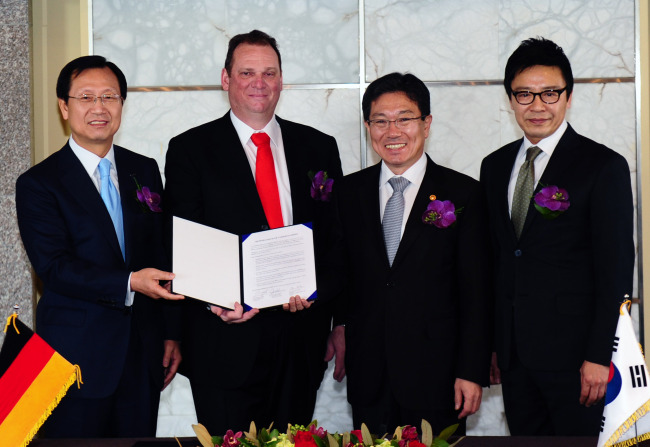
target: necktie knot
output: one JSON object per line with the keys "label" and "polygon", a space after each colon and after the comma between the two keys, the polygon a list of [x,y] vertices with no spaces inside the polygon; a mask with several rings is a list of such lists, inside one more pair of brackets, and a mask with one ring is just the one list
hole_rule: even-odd
{"label": "necktie knot", "polygon": [[261,132],[260,133],[256,133],[252,134],[251,139],[253,142],[257,147],[264,146],[269,146],[270,144],[270,138],[267,133]]}
{"label": "necktie knot", "polygon": [[100,178],[102,181],[102,184],[106,178],[110,177],[110,172],[111,164],[110,160],[106,159],[107,158],[102,158],[99,163],[98,169],[99,167]]}
{"label": "necktie knot", "polygon": [[403,177],[399,176],[400,177],[396,176],[389,179],[389,183],[393,189],[393,193],[399,192],[402,193],[409,184],[409,180]]}
{"label": "necktie knot", "polygon": [[539,147],[535,146],[532,146],[527,149],[526,160],[526,161],[530,162],[535,160],[536,158],[542,151]]}

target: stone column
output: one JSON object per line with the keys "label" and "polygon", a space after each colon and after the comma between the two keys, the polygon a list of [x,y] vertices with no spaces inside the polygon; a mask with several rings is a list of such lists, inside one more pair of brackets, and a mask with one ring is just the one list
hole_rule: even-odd
{"label": "stone column", "polygon": [[[34,291],[31,266],[23,248],[17,225],[15,203],[15,183],[18,176],[32,165],[31,118],[30,58],[31,54],[29,0],[3,0],[0,4],[0,98],[2,98],[2,112],[0,116],[0,323],[3,329],[5,318],[9,316],[15,303],[20,306],[19,314],[23,322],[33,328]],[[4,333],[0,332],[0,343],[4,338]]]}

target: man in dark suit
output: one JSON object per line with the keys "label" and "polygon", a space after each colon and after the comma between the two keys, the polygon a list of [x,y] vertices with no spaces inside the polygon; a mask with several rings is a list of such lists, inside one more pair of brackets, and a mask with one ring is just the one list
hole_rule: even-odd
{"label": "man in dark suit", "polygon": [[496,287],[496,361],[493,365],[493,383],[502,381],[506,415],[511,435],[595,435],[599,432],[613,341],[617,324],[619,304],[625,295],[632,293],[634,257],[632,197],[628,164],[624,158],[610,149],[576,133],[564,118],[572,99],[573,77],[569,61],[560,46],[543,38],[531,38],[523,42],[507,61],[504,85],[517,121],[525,136],[501,148],[484,159],[481,170],[481,181],[486,192],[491,231],[495,249]]}
{"label": "man in dark suit", "polygon": [[[172,380],[180,361],[178,330],[164,306],[173,304],[155,300],[183,298],[170,292],[158,283],[171,280],[174,275],[166,271],[167,263],[162,249],[163,230],[157,195],[163,189],[156,161],[113,145],[113,137],[120,125],[123,102],[127,94],[126,79],[117,66],[100,56],[85,56],[72,61],[62,69],[57,84],[58,103],[63,117],[70,125],[71,137],[64,147],[20,176],[16,188],[16,203],[19,227],[24,246],[36,273],[42,281],[44,289],[36,310],[36,330],[41,337],[71,362],[80,366],[83,378],[81,389],[73,386],[42,429],[46,437],[123,437],[155,435],[160,390]],[[139,188],[141,200],[136,199]]]}
{"label": "man in dark suit", "polygon": [[436,164],[424,152],[425,141],[429,134],[431,123],[429,91],[423,82],[411,74],[392,73],[376,80],[368,86],[362,101],[364,119],[373,148],[383,162],[345,177],[335,186],[336,223],[334,233],[337,239],[331,260],[334,273],[331,280],[340,275],[344,284],[340,301],[344,316],[332,333],[330,347],[339,358],[344,354],[349,401],[352,406],[354,427],[364,423],[375,433],[391,432],[399,425],[419,425],[421,419],[429,420],[436,432],[460,421],[459,433],[464,433],[466,416],[478,411],[484,386],[488,383],[491,296],[487,263],[489,258],[484,205],[478,182],[462,174]]}
{"label": "man in dark suit", "polygon": [[[221,79],[223,89],[228,92],[231,111],[219,119],[189,130],[170,140],[165,169],[168,211],[174,215],[236,234],[246,234],[280,226],[313,221],[316,257],[320,257],[328,236],[324,227],[329,204],[311,197],[309,172],[326,172],[331,179],[342,175],[337,146],[334,138],[309,127],[281,119],[274,114],[282,87],[281,59],[275,39],[262,32],[255,30],[231,39]],[[190,378],[198,419],[212,434],[224,434],[227,429],[246,430],[253,419],[259,427],[272,423],[282,430],[289,423],[307,424],[311,421],[317,391],[325,369],[324,354],[331,323],[331,313],[326,303],[311,303],[297,297],[287,297],[286,309],[249,310],[245,312],[238,303],[233,312],[212,306],[212,313],[203,302],[187,301],[184,335],[185,372]],[[270,189],[262,158],[270,159],[270,173],[275,183]],[[266,137],[266,146],[256,138]],[[311,306],[309,310],[293,313]]]}

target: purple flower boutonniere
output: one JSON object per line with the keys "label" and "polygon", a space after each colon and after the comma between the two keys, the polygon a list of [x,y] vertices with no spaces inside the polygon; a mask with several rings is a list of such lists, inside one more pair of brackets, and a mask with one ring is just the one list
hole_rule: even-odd
{"label": "purple flower boutonniere", "polygon": [[551,185],[544,188],[534,196],[534,205],[538,212],[546,219],[555,219],[570,207],[569,197],[567,191],[556,186]]}
{"label": "purple flower boutonniere", "polygon": [[314,174],[312,170],[308,174],[310,179],[312,180],[311,189],[311,196],[314,200],[326,202],[329,202],[332,190],[334,180],[329,178],[326,171],[319,171]]}
{"label": "purple flower boutonniere", "polygon": [[134,175],[132,175],[136,185],[136,199],[140,204],[141,208],[146,212],[151,212],[158,213],[162,212],[162,208],[160,206],[161,198],[159,194],[151,191],[147,186],[141,186]]}
{"label": "purple flower boutonniere", "polygon": [[424,224],[433,225],[439,228],[447,228],[453,225],[457,221],[457,216],[462,210],[462,208],[456,210],[455,205],[449,200],[442,201],[437,199],[436,195],[432,195],[429,197],[431,201],[422,216],[422,221]]}

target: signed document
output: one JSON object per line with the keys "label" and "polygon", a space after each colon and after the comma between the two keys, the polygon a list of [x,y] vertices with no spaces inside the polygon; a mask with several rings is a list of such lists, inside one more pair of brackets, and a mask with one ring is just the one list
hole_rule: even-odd
{"label": "signed document", "polygon": [[312,228],[307,224],[293,225],[241,236],[199,224],[174,216],[173,221],[173,271],[176,276],[172,283],[174,292],[233,310],[236,301],[249,308],[267,308],[288,303],[291,296],[299,295],[303,298],[316,298],[315,264]]}

